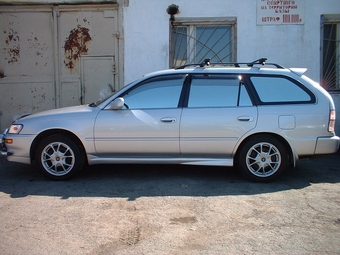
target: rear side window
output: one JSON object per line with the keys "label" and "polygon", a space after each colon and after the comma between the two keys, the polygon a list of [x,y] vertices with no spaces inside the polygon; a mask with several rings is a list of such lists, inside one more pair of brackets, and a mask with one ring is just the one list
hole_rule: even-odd
{"label": "rear side window", "polygon": [[283,103],[281,104],[288,103],[315,103],[315,97],[311,92],[301,85],[296,83],[291,80],[284,77],[257,76],[254,76],[250,78],[257,92],[259,98],[262,103],[273,103],[278,104]]}
{"label": "rear side window", "polygon": [[242,81],[242,77],[237,75],[194,75],[191,83],[189,96],[188,103],[188,107],[226,107],[247,106],[251,106],[252,104],[251,100],[245,87]]}

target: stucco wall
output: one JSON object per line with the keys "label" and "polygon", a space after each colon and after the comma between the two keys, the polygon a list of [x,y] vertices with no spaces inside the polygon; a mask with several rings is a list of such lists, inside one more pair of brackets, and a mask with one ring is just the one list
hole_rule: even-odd
{"label": "stucco wall", "polygon": [[305,0],[305,25],[280,25],[256,26],[256,0],[239,0],[235,1],[215,0],[142,0],[129,0],[129,5],[123,9],[123,22],[125,50],[124,54],[125,60],[124,68],[125,72],[124,79],[126,83],[130,82],[148,72],[169,68],[169,16],[166,12],[166,8],[173,3],[179,6],[180,12],[176,17],[237,17],[237,61],[250,61],[262,57],[267,57],[270,62],[275,62],[288,67],[308,67],[307,76],[319,82],[320,78],[320,15],[325,14],[331,14],[340,13],[340,0]]}

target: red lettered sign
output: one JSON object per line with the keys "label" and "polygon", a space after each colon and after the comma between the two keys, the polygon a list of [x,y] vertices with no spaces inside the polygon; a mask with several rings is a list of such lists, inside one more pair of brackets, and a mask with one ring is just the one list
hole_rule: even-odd
{"label": "red lettered sign", "polygon": [[286,25],[293,24],[304,25],[304,15],[305,11],[304,0],[257,0],[257,25]]}

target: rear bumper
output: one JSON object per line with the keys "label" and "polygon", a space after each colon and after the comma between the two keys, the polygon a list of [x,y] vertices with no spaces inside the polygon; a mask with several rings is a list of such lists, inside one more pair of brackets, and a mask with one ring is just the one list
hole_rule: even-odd
{"label": "rear bumper", "polygon": [[329,154],[337,152],[339,148],[340,139],[338,136],[335,136],[331,137],[321,137],[317,138],[317,141],[315,149],[315,155],[320,154]]}

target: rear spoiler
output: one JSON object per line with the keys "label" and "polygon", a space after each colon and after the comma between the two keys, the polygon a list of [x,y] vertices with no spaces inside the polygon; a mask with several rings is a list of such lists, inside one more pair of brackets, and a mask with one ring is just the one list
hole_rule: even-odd
{"label": "rear spoiler", "polygon": [[301,77],[307,70],[307,68],[289,68],[290,71],[296,74]]}

